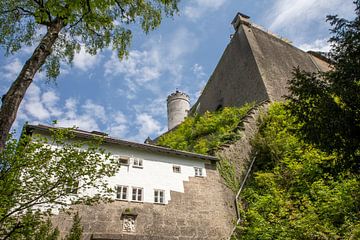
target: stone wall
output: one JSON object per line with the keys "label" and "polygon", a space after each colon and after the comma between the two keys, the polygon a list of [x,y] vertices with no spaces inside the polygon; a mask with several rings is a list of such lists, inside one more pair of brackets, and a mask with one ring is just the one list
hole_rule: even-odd
{"label": "stone wall", "polygon": [[215,111],[218,107],[233,106],[242,106],[246,103],[253,102],[253,101],[260,102],[269,99],[262,78],[260,74],[245,32],[243,28],[240,28],[234,35],[225,50],[220,60],[208,81],[198,100],[194,105],[191,112],[197,111],[195,112],[202,114],[206,111]]}
{"label": "stone wall", "polygon": [[241,180],[246,172],[251,161],[251,154],[252,152],[251,141],[259,130],[258,125],[259,119],[262,115],[266,113],[269,105],[269,101],[265,101],[257,106],[250,110],[248,115],[243,118],[242,135],[241,139],[229,145],[225,145],[215,154],[221,159],[225,159],[231,162],[235,168],[237,177]]}
{"label": "stone wall", "polygon": [[[74,211],[79,211],[84,229],[84,235],[85,239],[95,239],[99,240],[112,239],[132,239],[136,240],[149,239],[172,239],[176,240],[205,239],[210,239],[219,240],[228,238],[232,229],[236,215],[234,205],[234,195],[225,185],[214,165],[206,164],[207,177],[190,177],[190,181],[184,182],[184,193],[171,191],[171,201],[165,205],[146,203],[139,203],[120,201],[92,206],[74,206]],[[63,235],[68,232],[72,224],[72,217],[65,213],[61,213],[54,217],[54,224],[58,226]],[[126,222],[131,225],[132,218],[135,219],[135,232],[129,232],[123,231],[123,224]]]}

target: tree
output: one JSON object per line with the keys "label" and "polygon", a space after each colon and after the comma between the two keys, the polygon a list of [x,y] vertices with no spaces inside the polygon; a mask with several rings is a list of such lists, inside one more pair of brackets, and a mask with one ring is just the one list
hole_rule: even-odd
{"label": "tree", "polygon": [[81,217],[80,217],[78,212],[74,215],[73,220],[73,224],[68,235],[66,236],[65,240],[81,240],[82,238],[83,228],[81,224]]}
{"label": "tree", "polygon": [[355,11],[356,15],[355,19],[351,21],[340,18],[336,16],[328,16],[327,19],[333,27],[331,31],[333,35],[330,39],[332,46],[330,56],[333,62],[333,69],[326,73],[308,73],[296,69],[294,73],[294,77],[290,82],[290,90],[292,95],[290,96],[289,109],[293,115],[297,117],[297,122],[301,125],[300,132],[307,141],[314,144],[321,149],[330,153],[335,152],[344,160],[338,167],[349,168],[358,171],[360,160],[360,47],[360,1],[358,0],[353,3],[357,6]]}
{"label": "tree", "polygon": [[[71,130],[65,129],[52,130],[50,136],[25,135],[18,141],[13,139],[8,141],[6,147],[0,154],[0,239],[37,239],[37,233],[47,230],[49,237],[43,239],[56,239],[55,232],[51,232],[49,227],[40,227],[45,225],[43,221],[51,215],[52,211],[57,211],[68,207],[73,204],[91,204],[109,199],[113,193],[112,189],[108,187],[106,179],[118,171],[119,166],[115,159],[110,158],[100,147],[102,139],[96,139],[89,141],[79,141]],[[88,193],[87,189],[96,189],[96,194]]]}
{"label": "tree", "polygon": [[273,103],[269,108],[267,115],[263,118],[258,132],[252,143],[256,157],[253,171],[241,195],[241,222],[236,235],[237,239],[360,239],[360,194],[359,190],[360,182],[358,175],[353,174],[346,169],[337,169],[339,159],[336,153],[329,154],[304,141],[298,130],[302,125],[296,122],[296,117],[292,116],[283,103]]}
{"label": "tree", "polygon": [[124,56],[131,41],[131,24],[140,23],[142,30],[146,33],[158,26],[161,22],[162,12],[168,16],[177,11],[178,0],[57,0],[11,0],[7,1],[0,1],[0,45],[4,47],[8,55],[20,50],[25,45],[38,44],[31,56],[24,65],[20,73],[7,92],[2,98],[2,104],[0,112],[0,152],[4,147],[10,129],[16,117],[18,109],[27,89],[32,82],[35,75],[41,68],[45,68],[48,78],[55,78],[60,72],[60,61],[72,62],[75,53],[80,50],[82,44],[90,54],[96,54],[98,50],[111,46],[115,50],[117,50],[120,59]]}

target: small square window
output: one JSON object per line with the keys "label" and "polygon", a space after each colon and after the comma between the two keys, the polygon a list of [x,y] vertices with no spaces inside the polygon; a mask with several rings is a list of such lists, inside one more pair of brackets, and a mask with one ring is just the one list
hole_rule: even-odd
{"label": "small square window", "polygon": [[155,203],[159,203],[164,204],[165,202],[165,191],[163,190],[154,190],[154,201]]}
{"label": "small square window", "polygon": [[195,172],[195,176],[200,177],[204,176],[203,175],[202,170],[202,168],[196,167],[194,168]]}
{"label": "small square window", "polygon": [[173,172],[176,173],[181,173],[181,167],[177,165],[173,165]]}
{"label": "small square window", "polygon": [[132,190],[132,201],[136,201],[141,202],[143,201],[143,189],[141,188],[133,187]]}
{"label": "small square window", "polygon": [[128,188],[127,186],[117,186],[116,189],[116,198],[120,200],[127,200]]}
{"label": "small square window", "polygon": [[118,159],[120,165],[129,165],[129,157],[127,156],[119,156]]}
{"label": "small square window", "polygon": [[138,158],[134,158],[133,161],[133,167],[138,168],[143,168],[143,159]]}

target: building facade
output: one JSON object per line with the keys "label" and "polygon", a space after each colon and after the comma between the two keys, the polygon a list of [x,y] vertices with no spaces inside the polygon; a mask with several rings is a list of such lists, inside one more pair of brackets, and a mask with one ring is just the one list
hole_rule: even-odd
{"label": "building facade", "polygon": [[[109,186],[115,189],[113,197],[114,202],[91,206],[77,205],[73,206],[73,211],[78,211],[82,219],[81,222],[84,228],[84,235],[85,239],[192,239],[227,239],[231,232],[236,213],[233,203],[234,195],[225,185],[216,168],[217,158],[215,157],[174,150],[156,146],[120,140],[105,136],[103,148],[111,153],[111,157],[117,159],[121,166],[119,171],[109,179]],[[53,216],[53,221],[63,235],[69,231],[72,225],[72,217],[61,211]],[[27,131],[36,134],[47,135],[51,127],[40,125],[27,125]],[[76,137],[80,139],[89,139],[100,133],[74,130]],[[96,190],[91,191],[87,194],[95,194]]]}

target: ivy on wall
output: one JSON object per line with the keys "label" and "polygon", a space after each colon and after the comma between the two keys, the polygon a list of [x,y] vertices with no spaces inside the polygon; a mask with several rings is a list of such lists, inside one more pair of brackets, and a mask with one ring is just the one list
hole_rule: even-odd
{"label": "ivy on wall", "polygon": [[197,115],[193,117],[189,117],[182,123],[173,130],[162,136],[161,136],[157,142],[158,145],[175,149],[199,153],[202,154],[211,154],[223,144],[232,142],[241,138],[240,129],[242,119],[255,104],[246,104],[240,108],[232,107],[226,107],[221,110],[214,112],[207,112],[203,115]]}

